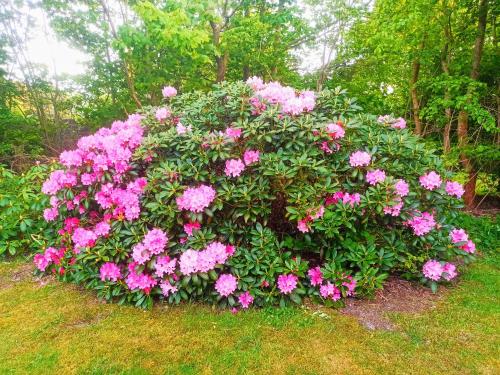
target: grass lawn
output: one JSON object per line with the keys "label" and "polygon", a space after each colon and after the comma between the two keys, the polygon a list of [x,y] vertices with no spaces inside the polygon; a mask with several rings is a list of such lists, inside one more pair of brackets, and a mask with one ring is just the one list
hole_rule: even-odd
{"label": "grass lawn", "polygon": [[327,314],[316,314],[315,310],[298,308],[254,310],[234,315],[228,312],[218,312],[204,306],[158,307],[149,312],[130,307],[99,303],[92,293],[52,281],[45,285],[31,278],[26,263],[0,263],[0,374],[42,373],[46,374],[185,374],[500,374],[500,311],[498,298],[500,286],[500,261],[498,255],[491,255],[478,261],[462,275],[461,282],[438,301],[435,308],[420,314],[394,314],[390,317],[398,327],[396,331],[367,330],[354,318],[329,309],[320,309]]}

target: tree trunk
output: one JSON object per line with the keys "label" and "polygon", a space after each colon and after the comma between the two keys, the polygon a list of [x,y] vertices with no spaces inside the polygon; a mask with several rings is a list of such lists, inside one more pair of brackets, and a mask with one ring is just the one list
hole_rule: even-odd
{"label": "tree trunk", "polygon": [[410,84],[410,92],[412,103],[412,109],[413,119],[415,126],[414,133],[417,135],[421,135],[422,131],[422,126],[419,115],[420,104],[416,87],[418,80],[420,68],[420,62],[419,58],[415,58],[412,64],[412,72]]}
{"label": "tree trunk", "polygon": [[[458,135],[459,146],[462,150],[460,156],[460,160],[464,168],[468,175],[468,180],[465,186],[464,200],[465,204],[469,209],[473,208],[477,176],[477,172],[472,162],[464,151],[462,149],[468,145],[468,112],[464,109],[460,111],[458,119],[458,127],[457,131]],[[474,45],[474,49],[472,59],[472,67],[470,77],[474,80],[478,79],[480,71],[480,65],[484,43],[486,25],[487,21],[488,5],[488,0],[481,0],[479,5],[477,34]],[[472,95],[469,91],[467,95]]]}
{"label": "tree trunk", "polygon": [[[444,34],[445,42],[442,53],[441,58],[441,64],[443,72],[448,78],[450,74],[449,67],[451,60],[450,46],[451,42],[451,10],[449,10],[447,3],[445,6],[446,20],[444,30]],[[450,136],[452,125],[452,111],[450,107],[446,107],[445,110],[446,123],[445,124],[443,134],[443,150],[445,154],[449,153],[451,146]],[[450,92],[448,88],[445,88],[444,97],[445,102],[448,102],[451,98]]]}
{"label": "tree trunk", "polygon": [[[216,66],[216,82],[218,83],[224,81],[227,68],[228,57],[228,52],[226,51],[220,55],[216,54],[215,58]],[[212,41],[217,53],[221,53],[220,48],[221,26],[213,21],[210,21],[210,25],[212,29]]]}

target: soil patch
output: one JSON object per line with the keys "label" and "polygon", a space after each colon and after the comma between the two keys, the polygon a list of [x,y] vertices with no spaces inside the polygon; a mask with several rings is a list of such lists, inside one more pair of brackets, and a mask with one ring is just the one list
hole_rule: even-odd
{"label": "soil patch", "polygon": [[[345,307],[339,310],[343,314],[353,316],[357,318],[363,326],[371,330],[378,329],[391,330],[395,330],[397,326],[388,318],[387,313],[418,313],[435,308],[437,301],[442,298],[443,293],[433,294],[430,289],[414,283],[394,277],[390,277],[386,282],[383,289],[377,291],[373,299],[359,299],[353,298],[347,299]],[[440,291],[444,290],[441,286]]]}

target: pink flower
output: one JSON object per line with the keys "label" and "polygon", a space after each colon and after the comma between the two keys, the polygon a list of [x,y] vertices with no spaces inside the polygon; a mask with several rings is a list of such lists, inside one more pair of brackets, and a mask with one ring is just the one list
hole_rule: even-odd
{"label": "pink flower", "polygon": [[81,248],[90,247],[94,246],[96,239],[97,241],[97,236],[93,231],[87,230],[83,228],[77,228],[74,232],[72,236],[72,240],[75,246],[75,248]]}
{"label": "pink flower", "polygon": [[68,168],[73,167],[78,167],[82,165],[83,161],[81,153],[79,150],[73,150],[71,151],[64,151],[60,154],[59,159],[61,163],[62,164]]}
{"label": "pink flower", "polygon": [[100,268],[100,277],[103,282],[107,280],[115,282],[119,279],[123,278],[122,277],[120,270],[120,269],[115,263],[111,262],[105,262]]}
{"label": "pink flower", "polygon": [[366,166],[370,164],[371,160],[371,156],[367,152],[361,151],[356,151],[350,155],[349,164],[350,162],[351,167],[357,167]]}
{"label": "pink flower", "polygon": [[385,180],[386,176],[385,172],[379,169],[375,169],[377,170],[367,172],[366,177],[367,182],[371,185],[375,185],[380,182],[382,182]]}
{"label": "pink flower", "polygon": [[453,181],[448,181],[447,180],[445,189],[448,195],[453,196],[454,196],[459,199],[461,198],[465,191],[464,191],[463,187],[460,183]]}
{"label": "pink flower", "polygon": [[226,136],[230,138],[236,139],[240,137],[242,133],[242,130],[238,128],[236,128],[228,127],[225,132]]}
{"label": "pink flower", "polygon": [[338,201],[343,200],[344,194],[343,192],[339,191],[340,192],[335,192],[335,193],[329,196],[325,199],[325,205],[327,206],[332,205],[337,203]]}
{"label": "pink flower", "polygon": [[327,284],[321,285],[320,290],[320,295],[325,299],[329,297],[334,301],[338,301],[341,297],[340,290],[333,284],[329,282],[325,283]]}
{"label": "pink flower", "polygon": [[221,296],[226,297],[233,293],[236,290],[237,286],[237,280],[233,275],[229,274],[221,274],[216,282],[215,287],[216,290]]}
{"label": "pink flower", "polygon": [[260,158],[260,154],[258,150],[246,150],[244,153],[243,158],[244,162],[247,166],[252,164],[258,162]]}
{"label": "pink flower", "polygon": [[231,159],[226,161],[225,166],[225,174],[228,176],[232,177],[236,177],[240,176],[241,172],[245,169],[245,165],[241,159]]}
{"label": "pink flower", "polygon": [[240,304],[241,304],[243,309],[247,309],[253,303],[254,299],[254,298],[248,291],[245,292],[239,295],[238,300]]}
{"label": "pink flower", "polygon": [[100,237],[105,236],[109,234],[111,228],[108,222],[103,221],[98,223],[97,223],[94,229],[94,233],[98,236]]}
{"label": "pink flower", "polygon": [[471,254],[475,253],[476,248],[475,244],[472,240],[468,240],[467,243],[459,247],[466,252]]}
{"label": "pink flower", "polygon": [[397,195],[398,195],[401,197],[407,196],[409,192],[409,186],[407,182],[401,179],[400,179],[395,183],[394,187]]}
{"label": "pink flower", "polygon": [[153,254],[159,254],[164,251],[166,245],[168,241],[168,238],[165,233],[161,230],[156,228],[149,231],[145,236],[143,242],[145,248],[149,250]]}
{"label": "pink flower", "polygon": [[50,262],[49,261],[45,256],[46,255],[42,254],[39,253],[34,256],[34,262],[36,266],[39,270],[43,272],[46,269]]}
{"label": "pink flower", "polygon": [[445,263],[445,265],[443,267],[443,277],[445,280],[449,281],[451,280],[457,276],[456,267],[454,264],[450,263]]}
{"label": "pink flower", "polygon": [[157,281],[149,275],[144,273],[137,274],[133,268],[127,277],[126,282],[130,290],[134,290],[137,289],[141,290],[147,294],[149,294],[151,288],[157,284]]}
{"label": "pink flower", "polygon": [[316,220],[323,217],[325,210],[325,209],[323,205],[321,205],[318,209],[315,214],[311,215],[310,214],[310,218],[313,220]]}
{"label": "pink flower", "polygon": [[357,281],[351,276],[347,276],[347,279],[350,281],[345,281],[341,284],[346,287],[347,287],[347,291],[346,295],[349,296],[353,296],[355,293],[355,289],[357,285]]}
{"label": "pink flower", "polygon": [[174,285],[170,284],[170,282],[168,281],[164,281],[160,283],[160,287],[162,291],[162,294],[166,297],[170,294],[176,293],[178,290],[178,288]]}
{"label": "pink flower", "polygon": [[174,273],[177,261],[176,258],[172,259],[168,256],[158,256],[156,259],[154,267],[155,267],[155,272],[156,276],[160,278],[164,276],[166,274],[170,274]]}
{"label": "pink flower", "polygon": [[462,242],[467,242],[468,240],[468,236],[466,232],[462,229],[453,229],[450,233],[450,238],[452,243],[454,244]]}
{"label": "pink flower", "polygon": [[180,266],[180,270],[183,275],[190,275],[190,274],[198,272],[198,252],[194,250],[190,249],[181,254],[179,261]]}
{"label": "pink flower", "polygon": [[323,275],[321,270],[319,266],[317,266],[317,267],[309,269],[308,274],[311,284],[312,285],[314,286],[321,285],[323,281]]}
{"label": "pink flower", "polygon": [[303,233],[306,233],[310,231],[310,229],[307,223],[308,223],[308,220],[306,219],[301,219],[303,220],[299,220],[297,226],[298,230]]}
{"label": "pink flower", "polygon": [[211,202],[215,199],[216,193],[214,189],[210,186],[205,185],[201,185],[196,188],[189,188],[184,192],[182,196],[177,198],[176,202],[178,206],[181,210],[189,210],[193,212],[201,212],[210,205]]}
{"label": "pink flower", "polygon": [[174,87],[170,86],[165,86],[162,90],[162,94],[164,98],[169,98],[177,95],[177,91]]}
{"label": "pink flower", "polygon": [[421,185],[426,189],[431,191],[435,189],[440,187],[441,183],[441,179],[439,175],[436,172],[432,171],[424,175],[420,176],[419,180]]}
{"label": "pink flower", "polygon": [[148,248],[146,248],[142,242],[135,245],[132,250],[132,257],[134,261],[141,265],[145,263],[151,259],[151,253]]}
{"label": "pink flower", "polygon": [[345,135],[345,131],[343,127],[335,123],[328,123],[326,127],[327,132],[332,139],[340,139],[344,137]]}
{"label": "pink flower", "polygon": [[278,276],[278,278],[277,282],[279,290],[284,294],[289,294],[296,288],[298,280],[297,276],[296,276],[292,274],[285,275],[283,274]]}
{"label": "pink flower", "polygon": [[254,76],[247,79],[246,84],[250,86],[253,90],[259,90],[263,88],[265,86],[262,79],[259,77]]}
{"label": "pink flower", "polygon": [[46,222],[54,221],[57,217],[58,215],[58,211],[57,207],[50,207],[52,208],[48,208],[43,211],[43,216]]}
{"label": "pink flower", "polygon": [[402,208],[403,207],[403,203],[404,202],[400,201],[399,202],[392,206],[385,206],[383,210],[384,212],[384,214],[390,215],[394,217],[399,216]]}
{"label": "pink flower", "polygon": [[[420,236],[424,235],[430,232],[436,225],[433,215],[427,212],[416,212],[418,213],[411,219],[407,223],[413,230],[415,235]],[[416,216],[419,214],[421,216]]]}
{"label": "pink flower", "polygon": [[405,119],[401,118],[396,119],[391,125],[392,128],[398,129],[402,129],[406,128],[406,123]]}
{"label": "pink flower", "polygon": [[155,113],[155,116],[157,120],[161,122],[169,117],[171,114],[168,108],[162,107],[163,108],[158,108]]}
{"label": "pink flower", "polygon": [[343,204],[350,204],[351,207],[354,207],[355,205],[359,205],[361,197],[359,193],[349,194],[351,193],[344,193],[343,196],[342,200]]}
{"label": "pink flower", "polygon": [[440,262],[439,262],[435,260],[428,260],[423,266],[422,271],[425,277],[429,279],[434,281],[438,281],[440,278],[443,272],[443,267]]}
{"label": "pink flower", "polygon": [[178,135],[184,134],[191,131],[191,125],[185,126],[181,123],[179,122],[176,126],[176,131]]}
{"label": "pink flower", "polygon": [[183,226],[185,232],[188,236],[192,236],[193,235],[193,231],[194,229],[198,230],[201,228],[201,224],[197,222],[191,222],[183,225],[185,226]]}

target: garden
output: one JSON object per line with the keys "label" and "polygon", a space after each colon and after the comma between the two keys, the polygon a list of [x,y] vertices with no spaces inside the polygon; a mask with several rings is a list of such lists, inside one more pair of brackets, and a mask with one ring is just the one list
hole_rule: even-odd
{"label": "garden", "polygon": [[[299,374],[496,373],[498,369],[499,224],[498,219],[498,108],[490,104],[499,96],[490,90],[495,52],[486,35],[495,35],[495,7],[486,0],[479,0],[469,32],[459,36],[473,47],[472,54],[457,51],[455,39],[426,39],[456,31],[465,2],[442,8],[425,1],[411,1],[399,11],[428,12],[433,26],[421,31],[411,17],[386,41],[377,24],[386,16],[403,17],[384,0],[374,5],[333,1],[281,2],[171,2],[83,1],[78,6],[53,0],[34,3],[59,38],[73,41],[94,58],[86,62],[90,74],[72,78],[79,88],[66,86],[54,72],[43,88],[36,86],[48,76],[39,75],[30,59],[30,38],[15,37],[32,17],[26,3],[9,2],[0,18],[0,62],[11,69],[1,70],[0,125],[5,132],[0,141],[0,239],[0,369],[2,373],[176,374],[181,373],[295,373]],[[357,67],[373,72],[391,40],[406,46],[406,66],[395,61],[377,73],[378,87],[356,75]],[[320,62],[319,67],[305,73],[296,67],[297,46],[289,39],[303,35],[301,59]],[[406,27],[424,33],[418,59],[403,35]],[[432,54],[448,64],[443,75],[432,76]],[[329,18],[301,15],[300,10],[332,10]],[[410,72],[413,82],[403,84],[394,68]],[[381,33],[361,42],[357,32],[369,30]],[[330,57],[308,55],[315,46],[329,51]],[[282,36],[264,50],[260,43],[275,34]],[[105,79],[118,85],[108,96],[102,84]],[[378,44],[372,61],[363,53]],[[471,74],[464,73],[467,57],[472,59]],[[16,59],[12,48],[26,52]],[[144,62],[158,67],[142,71]],[[101,60],[104,49],[108,51],[106,64]],[[340,33],[333,39],[317,36]],[[288,59],[279,60],[273,48]],[[442,12],[434,20],[431,10]],[[86,17],[77,6],[87,7]],[[335,64],[351,60],[348,67]],[[95,27],[106,27],[101,35]]]}

